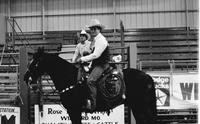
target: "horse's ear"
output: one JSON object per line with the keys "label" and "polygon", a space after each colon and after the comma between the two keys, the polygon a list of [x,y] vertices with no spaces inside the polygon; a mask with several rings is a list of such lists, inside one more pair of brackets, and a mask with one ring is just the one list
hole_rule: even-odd
{"label": "horse's ear", "polygon": [[31,49],[29,49],[27,53],[29,55],[34,55],[35,54],[35,50]]}
{"label": "horse's ear", "polygon": [[53,53],[54,55],[59,56],[59,53]]}
{"label": "horse's ear", "polygon": [[37,52],[40,53],[44,53],[44,47],[38,47],[38,48]]}

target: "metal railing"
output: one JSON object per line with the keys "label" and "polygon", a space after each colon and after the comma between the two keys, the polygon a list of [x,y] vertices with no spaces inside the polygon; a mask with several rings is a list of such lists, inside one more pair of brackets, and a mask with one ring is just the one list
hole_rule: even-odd
{"label": "metal railing", "polygon": [[138,61],[137,65],[138,69],[142,70],[161,71],[166,71],[166,70],[174,72],[172,71],[179,71],[177,70],[184,71],[197,71],[199,67],[198,62],[198,60],[148,60],[144,61],[145,60],[141,61]]}

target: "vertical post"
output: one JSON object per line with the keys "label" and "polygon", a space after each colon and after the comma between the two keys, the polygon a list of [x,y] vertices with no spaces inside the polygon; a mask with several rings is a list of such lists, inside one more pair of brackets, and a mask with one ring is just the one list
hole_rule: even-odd
{"label": "vertical post", "polygon": [[189,12],[188,14],[188,2],[189,1],[185,0],[185,20],[186,24],[187,36],[188,36],[189,25],[188,24],[189,21],[187,20],[189,19],[188,16]]}
{"label": "vertical post", "polygon": [[26,72],[28,63],[28,59],[27,48],[23,47],[21,47],[20,50],[20,57],[19,72],[20,72],[19,75],[20,85],[19,83],[20,87],[20,95],[22,99],[23,103],[21,103],[20,108],[21,108],[20,113],[20,124],[29,124],[29,112],[30,108],[29,110],[30,105],[29,100],[30,97],[28,95],[29,93],[27,84],[25,83],[23,79],[24,75]]}
{"label": "vertical post", "polygon": [[116,34],[116,0],[113,0],[113,19],[114,25],[113,23],[114,27],[113,25],[114,30],[114,34]]}
{"label": "vertical post", "polygon": [[[136,43],[130,43],[129,50],[130,56],[129,60],[130,68],[137,68],[137,48]],[[132,113],[131,114],[131,109],[129,109],[130,122],[128,123],[132,124],[136,124],[136,122],[134,117]]]}
{"label": "vertical post", "polygon": [[[121,47],[123,47],[125,46],[124,39],[124,28],[123,23],[120,19],[120,28],[121,42]],[[122,61],[126,60],[125,59],[124,55],[125,51],[124,48],[122,48],[122,52],[121,50],[122,56]]]}
{"label": "vertical post", "polygon": [[130,46],[130,68],[136,68],[137,66],[137,48],[136,43],[131,43]]}
{"label": "vertical post", "polygon": [[6,36],[6,20],[5,16],[1,16],[0,14],[0,44],[3,45],[5,44]]}
{"label": "vertical post", "polygon": [[15,25],[14,18],[12,18],[12,47],[11,45],[12,50],[14,50],[15,40],[14,36],[15,32]]}
{"label": "vertical post", "polygon": [[[45,34],[45,0],[42,0],[42,33],[44,37]],[[43,36],[43,41],[45,39]]]}
{"label": "vertical post", "polygon": [[7,8],[8,6],[7,11],[8,19],[10,19],[11,15],[11,0],[8,0],[7,3]]}
{"label": "vertical post", "polygon": [[[8,15],[7,21],[9,21],[11,20],[11,0],[8,0],[7,6],[9,7],[7,9]],[[6,32],[8,32],[9,38],[11,36],[10,27],[10,25],[8,28],[8,22],[7,22],[5,26],[6,26]],[[6,40],[5,43],[7,44]],[[6,46],[7,48],[7,45]]]}
{"label": "vertical post", "polygon": [[128,60],[127,68],[130,68],[130,46],[128,46],[127,49],[127,62]]}
{"label": "vertical post", "polygon": [[168,63],[170,67],[170,73],[169,71],[170,77],[170,91],[172,97],[173,95],[173,76],[175,65],[175,64],[174,60],[168,60]]}
{"label": "vertical post", "polygon": [[[6,22],[5,26],[6,28],[6,32],[8,32],[8,37],[12,36],[11,35],[10,26],[7,24],[10,22],[7,22],[11,20],[11,0],[7,0],[7,12],[8,18],[6,18]],[[9,41],[5,41],[6,45],[6,48],[8,43],[7,42]]]}

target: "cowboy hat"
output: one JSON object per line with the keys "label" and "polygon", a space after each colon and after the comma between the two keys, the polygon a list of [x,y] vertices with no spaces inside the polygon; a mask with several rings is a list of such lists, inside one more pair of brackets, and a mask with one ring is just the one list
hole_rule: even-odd
{"label": "cowboy hat", "polygon": [[99,28],[104,29],[106,27],[102,24],[101,24],[99,20],[95,19],[91,19],[90,24],[88,27],[88,28],[97,27],[101,27]]}
{"label": "cowboy hat", "polygon": [[88,38],[85,39],[89,40],[90,39],[90,35],[84,30],[83,29],[79,35],[80,37],[80,35],[84,35]]}

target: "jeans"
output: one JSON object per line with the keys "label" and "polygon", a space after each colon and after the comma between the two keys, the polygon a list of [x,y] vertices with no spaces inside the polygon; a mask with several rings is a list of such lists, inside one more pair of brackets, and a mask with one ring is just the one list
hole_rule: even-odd
{"label": "jeans", "polygon": [[77,82],[81,81],[82,75],[82,70],[83,72],[82,67],[79,67],[78,69]]}
{"label": "jeans", "polygon": [[106,70],[109,66],[109,64],[107,63],[103,65],[98,65],[94,67],[90,74],[88,80],[87,78],[87,82],[89,90],[89,97],[91,98],[89,98],[91,101],[92,106],[92,110],[94,110],[96,107],[96,100],[97,90],[96,85],[97,81],[101,76],[105,69]]}

